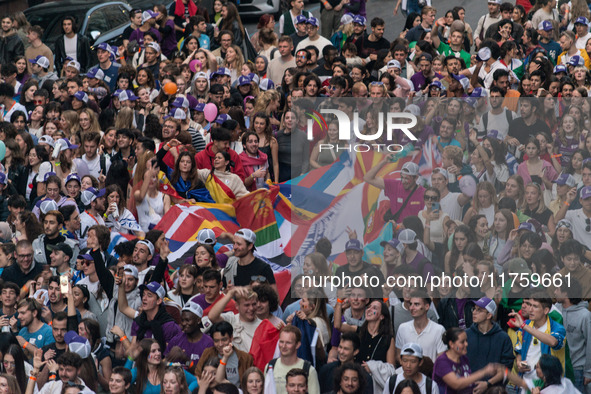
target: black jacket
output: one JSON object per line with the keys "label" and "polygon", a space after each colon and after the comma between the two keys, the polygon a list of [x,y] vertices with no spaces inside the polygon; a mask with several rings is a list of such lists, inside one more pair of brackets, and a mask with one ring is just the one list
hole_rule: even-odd
{"label": "black jacket", "polygon": [[[88,39],[84,36],[78,33],[77,34],[77,60],[80,64],[82,73],[86,72],[90,66],[96,64],[98,60],[95,54],[91,49]],[[55,55],[55,66],[57,74],[60,75],[63,64],[67,56],[65,48],[64,34],[56,40],[54,53]]]}
{"label": "black jacket", "polygon": [[14,30],[4,37],[0,37],[0,60],[1,64],[10,63],[14,61],[17,56],[24,56],[25,47],[22,41]]}
{"label": "black jacket", "polygon": [[[440,317],[439,322],[445,329],[459,326],[459,318],[458,309],[455,296],[453,297],[445,298],[441,299],[439,304],[437,307],[437,311]],[[473,324],[472,315],[472,309],[474,306],[474,301],[468,299],[463,308],[464,312],[465,327],[469,327]]]}

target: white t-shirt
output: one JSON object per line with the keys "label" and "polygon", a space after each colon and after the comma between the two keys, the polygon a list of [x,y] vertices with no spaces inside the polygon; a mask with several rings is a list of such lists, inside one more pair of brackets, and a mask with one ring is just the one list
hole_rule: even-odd
{"label": "white t-shirt", "polygon": [[332,45],[332,44],[327,38],[320,36],[317,37],[319,38],[313,41],[309,39],[311,38],[306,38],[299,43],[296,49],[296,53],[299,50],[303,49],[310,45],[311,45],[315,46],[318,50],[319,52],[318,59],[321,59],[323,57],[322,52],[323,48],[328,45]]}
{"label": "white t-shirt", "polygon": [[[509,124],[507,118],[511,119],[515,119],[515,113],[511,112],[509,117],[506,113],[507,109],[503,109],[503,111],[499,114],[494,114],[489,111],[487,114],[487,118],[486,131],[497,130],[500,137],[504,138],[508,135]],[[483,120],[484,116],[482,116],[478,124],[477,128],[478,132],[482,135],[485,131],[484,122]]]}
{"label": "white t-shirt", "polygon": [[[100,163],[100,156],[97,154],[93,160],[88,161],[86,154],[84,154],[81,159],[86,163],[89,171],[89,174],[93,176],[98,179],[101,170]],[[111,164],[110,158],[107,156],[105,156],[105,172],[102,174],[106,176]]]}
{"label": "white t-shirt", "polygon": [[458,198],[462,193],[455,193],[449,192],[445,197],[441,198],[440,203],[442,211],[446,213],[452,220],[462,220],[462,206],[457,202]]}
{"label": "white t-shirt", "polygon": [[[541,357],[542,354],[541,351],[542,342],[538,339],[534,337],[532,337],[525,360],[532,369],[524,374],[524,378],[536,379],[537,377],[535,366]],[[546,332],[548,321],[542,326],[538,330],[542,332]]]}
{"label": "white t-shirt", "polygon": [[439,324],[429,320],[427,325],[423,331],[419,334],[417,332],[414,325],[414,320],[401,324],[396,335],[396,349],[402,349],[406,343],[416,343],[422,346],[423,351],[423,355],[431,358],[431,360],[436,360],[437,355],[447,350],[447,346],[442,342],[442,336],[445,331],[445,328]]}
{"label": "white t-shirt", "polygon": [[231,324],[234,329],[233,340],[234,346],[238,349],[248,353],[250,350],[255,331],[262,321],[258,318],[255,317],[254,321],[249,323],[240,320],[239,314],[235,314],[232,312],[226,312],[221,314],[221,318]]}
{"label": "white t-shirt", "polygon": [[150,224],[157,224],[160,220],[164,214],[164,210],[163,193],[158,192],[155,198],[149,197],[146,193],[146,195],[142,202],[137,206],[138,220],[143,232],[148,232]]}
{"label": "white t-shirt", "polygon": [[64,35],[65,51],[67,56],[72,58],[74,60],[78,60],[77,57],[77,34],[72,38],[68,38],[68,37]]}
{"label": "white t-shirt", "polygon": [[570,210],[566,212],[565,219],[569,220],[572,224],[572,228],[573,238],[578,241],[584,245],[591,245],[591,232],[586,231],[587,226],[586,223],[587,218],[582,209]]}
{"label": "white t-shirt", "polygon": [[[391,376],[386,382],[384,389],[383,394],[392,394],[389,389],[390,379],[396,379],[396,384],[395,382],[394,389],[405,379],[403,374],[402,367],[399,367],[396,371],[396,375]],[[424,374],[420,374],[422,378],[420,384],[419,382],[419,387],[421,394],[439,394],[439,389],[437,384],[434,381],[432,385],[431,393],[426,393],[426,377]]]}

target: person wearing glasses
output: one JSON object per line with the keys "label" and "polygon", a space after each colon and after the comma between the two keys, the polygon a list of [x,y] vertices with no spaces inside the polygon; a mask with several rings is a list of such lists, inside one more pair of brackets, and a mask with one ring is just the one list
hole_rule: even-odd
{"label": "person wearing glasses", "polygon": [[43,268],[39,265],[34,263],[33,256],[33,249],[30,241],[22,240],[17,243],[15,255],[16,259],[16,263],[9,266],[4,269],[1,276],[5,283],[8,282],[12,282],[17,284],[19,288],[21,288],[28,283],[35,280],[35,277],[43,271]]}

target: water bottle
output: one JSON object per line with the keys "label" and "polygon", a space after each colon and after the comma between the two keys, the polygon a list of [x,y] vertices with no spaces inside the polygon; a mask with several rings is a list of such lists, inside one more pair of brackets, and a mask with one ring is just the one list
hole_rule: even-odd
{"label": "water bottle", "polygon": [[414,145],[411,143],[407,143],[400,152],[396,153],[393,157],[391,156],[390,155],[390,160],[394,162],[406,157],[412,152],[414,151]]}

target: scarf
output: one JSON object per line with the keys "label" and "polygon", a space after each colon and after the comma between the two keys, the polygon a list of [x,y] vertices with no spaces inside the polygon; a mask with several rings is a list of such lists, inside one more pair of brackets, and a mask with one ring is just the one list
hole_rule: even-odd
{"label": "scarf", "polygon": [[258,153],[258,157],[253,157],[249,156],[245,151],[240,154],[240,158],[247,174],[250,175],[255,171],[255,167],[262,166],[267,162],[268,158],[266,154],[259,150]]}
{"label": "scarf", "polygon": [[186,199],[194,199],[198,202],[215,203],[208,190],[204,188],[191,189],[192,185],[192,181],[186,181],[180,176],[178,182],[173,186],[178,193],[185,196]]}
{"label": "scarf", "polygon": [[[183,17],[185,13],[185,6],[182,0],[176,0],[175,9],[175,15],[179,17]],[[195,15],[197,11],[197,7],[192,0],[188,0],[188,4],[189,14],[191,17]]]}
{"label": "scarf", "polygon": [[163,325],[168,322],[174,322],[173,318],[166,312],[164,305],[160,305],[159,309],[153,320],[148,321],[146,313],[144,311],[134,320],[138,326],[137,337],[138,341],[144,338],[148,330],[152,331],[152,336],[159,344],[162,349],[166,349],[167,346],[163,331]]}

